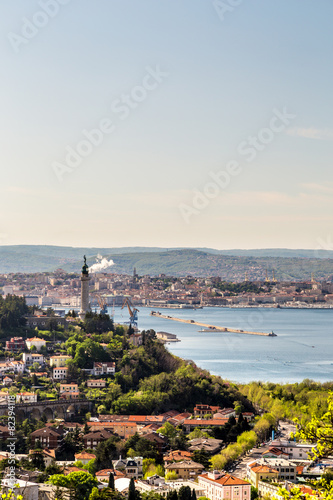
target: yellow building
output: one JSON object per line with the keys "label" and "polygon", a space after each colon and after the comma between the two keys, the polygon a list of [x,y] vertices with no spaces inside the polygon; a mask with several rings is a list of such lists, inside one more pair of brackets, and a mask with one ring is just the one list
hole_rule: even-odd
{"label": "yellow building", "polygon": [[51,356],[50,359],[50,366],[53,367],[57,367],[57,368],[66,366],[66,361],[72,359],[71,356],[65,355],[59,355],[55,356]]}
{"label": "yellow building", "polygon": [[267,479],[269,480],[278,479],[279,473],[276,469],[273,469],[273,468],[266,465],[260,465],[256,463],[253,464],[249,466],[250,472],[248,479],[249,479],[252,485],[256,488],[258,488],[258,485],[259,481]]}

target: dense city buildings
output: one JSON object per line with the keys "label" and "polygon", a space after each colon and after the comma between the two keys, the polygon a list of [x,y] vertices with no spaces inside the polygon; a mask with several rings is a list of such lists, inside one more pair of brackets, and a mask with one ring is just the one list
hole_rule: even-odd
{"label": "dense city buildings", "polygon": [[[27,304],[46,308],[74,308],[79,311],[82,317],[88,309],[99,311],[101,302],[110,307],[123,305],[125,299],[129,298],[134,305],[148,306],[154,308],[179,308],[208,306],[237,307],[333,307],[333,283],[311,280],[307,282],[248,281],[228,283],[217,277],[205,278],[188,276],[182,277],[173,277],[162,274],[156,277],[149,276],[125,275],[113,273],[94,273],[86,274],[82,271],[81,280],[77,274],[68,274],[61,270],[52,273],[42,273],[30,274],[12,273],[0,276],[0,289],[5,297],[8,293],[25,297]],[[28,326],[47,328],[52,318],[36,314],[32,317],[27,317]],[[63,318],[52,319],[65,326],[68,322]]]}

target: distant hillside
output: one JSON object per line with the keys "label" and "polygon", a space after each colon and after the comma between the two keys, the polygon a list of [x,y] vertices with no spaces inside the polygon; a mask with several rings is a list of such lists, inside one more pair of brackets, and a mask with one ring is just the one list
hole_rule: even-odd
{"label": "distant hillside", "polygon": [[131,274],[135,266],[139,275],[157,275],[163,273],[167,275],[181,276],[188,275],[207,277],[208,276],[221,276],[224,280],[239,281],[244,281],[246,273],[249,280],[265,279],[267,268],[270,278],[274,269],[276,278],[280,280],[309,280],[312,272],[316,280],[330,279],[333,274],[333,251],[328,259],[326,251],[320,251],[277,249],[220,251],[212,249],[168,249],[135,247],[113,248],[78,248],[68,247],[18,245],[20,246],[0,246],[0,273],[19,272],[46,272],[61,268],[69,272],[79,272],[82,266],[83,254],[87,255],[88,265],[94,264],[98,254],[114,261],[114,265],[106,269],[107,272],[113,272]]}

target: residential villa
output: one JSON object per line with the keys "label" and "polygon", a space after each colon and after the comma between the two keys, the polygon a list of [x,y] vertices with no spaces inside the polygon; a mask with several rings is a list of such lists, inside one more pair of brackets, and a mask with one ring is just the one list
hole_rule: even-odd
{"label": "residential villa", "polygon": [[203,474],[198,477],[198,484],[205,489],[205,496],[212,500],[230,500],[234,499],[241,500],[247,500],[251,499],[251,485],[250,483],[236,477],[216,471]]}
{"label": "residential villa", "polygon": [[204,466],[191,460],[183,460],[185,461],[177,462],[173,463],[166,466],[166,474],[173,472],[177,473],[177,478],[182,479],[191,479],[189,478],[195,479],[198,475],[202,473],[204,469]]}
{"label": "residential villa", "polygon": [[36,337],[32,337],[34,338],[26,339],[26,341],[25,342],[27,347],[29,350],[33,347],[35,347],[38,352],[42,349],[41,348],[46,346],[46,342],[44,339]]}

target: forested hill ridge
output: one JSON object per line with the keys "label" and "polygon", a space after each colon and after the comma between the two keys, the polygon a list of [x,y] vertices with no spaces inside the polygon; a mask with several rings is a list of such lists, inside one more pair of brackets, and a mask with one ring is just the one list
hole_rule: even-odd
{"label": "forested hill ridge", "polygon": [[108,272],[131,274],[135,266],[138,275],[157,275],[163,273],[167,275],[180,276],[190,275],[202,277],[213,276],[221,276],[224,280],[235,281],[244,281],[246,274],[249,280],[264,280],[266,276],[266,269],[271,275],[274,269],[275,276],[278,280],[295,281],[310,280],[312,273],[316,280],[329,280],[333,274],[333,251],[315,250],[264,249],[252,250],[224,250],[185,248],[173,249],[134,247],[112,248],[65,247],[57,246],[24,245],[0,246],[0,273],[21,272],[51,272],[59,268],[69,272],[78,272],[81,268],[83,254],[87,255],[89,267],[95,263],[99,254],[114,264],[104,269]]}

